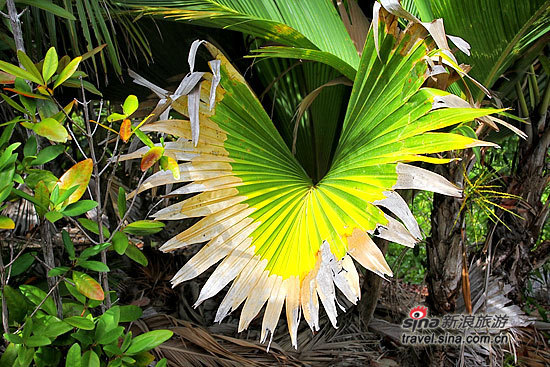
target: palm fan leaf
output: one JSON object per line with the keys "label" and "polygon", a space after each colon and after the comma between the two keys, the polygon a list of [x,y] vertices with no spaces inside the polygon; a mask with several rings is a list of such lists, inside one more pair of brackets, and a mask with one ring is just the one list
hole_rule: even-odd
{"label": "palm fan leaf", "polygon": [[[328,173],[318,181],[312,180],[292,154],[258,99],[240,74],[213,45],[205,44],[213,56],[221,62],[221,77],[215,108],[210,112],[208,105],[210,82],[202,83],[200,114],[201,133],[197,147],[193,145],[190,124],[181,120],[164,120],[145,125],[143,130],[167,133],[181,137],[177,142],[166,144],[166,154],[187,162],[180,164],[181,178],[175,181],[170,172],[159,172],[150,177],[138,191],[175,182],[191,182],[172,192],[173,195],[195,193],[200,194],[156,212],[155,218],[161,220],[175,220],[191,217],[205,217],[163,245],[162,251],[172,251],[197,243],[209,241],[172,279],[174,285],[193,278],[221,261],[201,291],[197,305],[221,291],[229,283],[233,282],[218,310],[216,320],[220,320],[244,303],[238,330],[245,329],[266,303],[261,336],[262,342],[273,333],[285,302],[289,332],[295,346],[297,327],[302,314],[312,330],[319,330],[319,299],[332,323],[336,325],[337,311],[336,288],[353,304],[360,298],[359,278],[352,258],[368,269],[382,276],[393,274],[368,232],[412,247],[420,235],[411,221],[410,211],[394,189],[423,189],[460,196],[461,191],[437,174],[403,163],[417,161],[444,163],[450,161],[426,155],[445,151],[493,144],[437,130],[498,111],[493,109],[455,108],[437,108],[448,93],[422,87],[427,75],[426,58],[431,52],[425,39],[425,29],[414,24],[401,33],[395,17],[381,9],[378,33],[379,56],[375,48],[374,32],[369,32],[352,90],[339,141]],[[173,101],[171,107],[185,116],[189,116],[186,97]],[[383,212],[377,205],[385,207],[401,217],[407,227]],[[124,158],[140,157],[147,147]]]}

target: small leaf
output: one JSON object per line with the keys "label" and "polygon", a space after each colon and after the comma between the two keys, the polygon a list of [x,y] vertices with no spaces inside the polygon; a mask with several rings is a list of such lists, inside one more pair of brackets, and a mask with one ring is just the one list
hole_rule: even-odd
{"label": "small leaf", "polygon": [[66,148],[62,145],[52,145],[54,146],[49,146],[43,149],[39,152],[38,153],[36,157],[30,164],[33,165],[41,165],[51,161],[61,154],[62,154],[65,149]]}
{"label": "small leaf", "polygon": [[42,71],[42,75],[45,83],[47,83],[50,78],[54,75],[57,69],[58,65],[58,56],[55,47],[51,47],[47,52],[43,62]]}
{"label": "small leaf", "polygon": [[25,253],[17,258],[12,264],[11,267],[11,276],[17,276],[23,273],[32,265],[35,260],[34,256],[32,256],[37,254],[35,253]]}
{"label": "small leaf", "polygon": [[81,366],[84,367],[100,367],[100,361],[98,356],[94,351],[90,350],[88,350],[82,355]]}
{"label": "small leaf", "polygon": [[19,67],[9,63],[0,60],[0,70],[1,70],[7,73],[23,79],[31,81],[37,84],[42,84],[42,82],[41,78],[38,78],[28,71],[25,70]]}
{"label": "small leaf", "polygon": [[70,237],[70,236],[66,230],[62,230],[62,237],[63,243],[68,255],[71,260],[75,257],[75,252],[74,245]]}
{"label": "small leaf", "polygon": [[79,344],[78,343],[74,343],[68,351],[66,357],[65,367],[81,367],[81,348]]}
{"label": "small leaf", "polygon": [[120,306],[120,318],[119,322],[131,322],[135,321],[141,317],[143,313],[143,312],[140,307],[133,305],[123,305],[125,306]]}
{"label": "small leaf", "polygon": [[42,77],[41,73],[38,70],[30,58],[23,51],[19,50],[17,52],[17,57],[20,63],[23,67],[40,81],[41,82],[37,84],[43,84]]}
{"label": "small leaf", "polygon": [[140,130],[138,129],[134,129],[134,132],[137,137],[147,146],[151,148],[155,147],[154,143],[151,141],[149,137]]}
{"label": "small leaf", "polygon": [[163,359],[159,360],[155,366],[156,367],[167,367],[167,359],[165,358],[161,358]]}
{"label": "small leaf", "polygon": [[154,234],[160,232],[164,228],[165,224],[159,221],[151,220],[141,220],[128,224],[123,230],[123,232],[131,234],[140,236],[144,236]]}
{"label": "small leaf", "polygon": [[62,210],[62,213],[67,216],[77,216],[85,213],[95,208],[98,204],[96,201],[92,200],[82,200],[68,205],[65,209]]}
{"label": "small leaf", "polygon": [[64,68],[58,76],[54,84],[54,89],[65,81],[74,74],[82,58],[83,57],[79,56],[70,61],[68,65]]}
{"label": "small leaf", "polygon": [[139,249],[136,245],[130,244],[131,245],[127,246],[125,254],[131,259],[139,264],[143,266],[147,266],[148,265],[148,261],[147,259]]}
{"label": "small leaf", "polygon": [[174,158],[166,156],[162,156],[160,161],[161,167],[164,170],[169,170],[172,172],[174,179],[179,180],[180,178],[180,173],[179,166],[177,162]]}
{"label": "small leaf", "polygon": [[63,214],[57,211],[53,210],[46,213],[45,214],[45,218],[52,223],[54,223],[60,219],[63,218]]}
{"label": "small leaf", "polygon": [[124,254],[129,244],[127,236],[123,233],[119,231],[117,231],[114,235],[112,239],[113,245],[114,250],[120,255]]}
{"label": "small leaf", "polygon": [[134,95],[129,95],[126,99],[123,105],[123,111],[126,116],[129,116],[134,113],[137,109],[139,105],[138,98]]}
{"label": "small leaf", "polygon": [[10,230],[15,228],[15,223],[10,218],[6,216],[0,215],[0,230]]}
{"label": "small leaf", "polygon": [[25,157],[32,156],[36,156],[37,152],[37,144],[36,137],[31,135],[27,140],[27,142],[25,143],[23,152]]}
{"label": "small leaf", "polygon": [[48,338],[44,336],[38,335],[32,335],[27,339],[25,343],[27,347],[38,347],[47,345],[51,344],[51,340]]}
{"label": "small leaf", "polygon": [[63,319],[64,322],[71,326],[84,330],[92,330],[96,327],[93,321],[87,318],[79,316],[70,316],[72,317],[67,317]]}
{"label": "small leaf", "polygon": [[126,143],[130,138],[132,134],[132,130],[131,121],[127,118],[125,119],[124,119],[120,127],[120,129],[119,134],[122,140]]}
{"label": "small leaf", "polygon": [[70,195],[70,196],[64,204],[65,205],[73,203],[77,201],[81,198],[85,191],[87,187],[90,180],[93,168],[93,162],[91,158],[86,159],[86,160],[79,162],[73,166],[61,176],[58,182],[60,189],[65,190],[78,185],[78,189]]}
{"label": "small leaf", "polygon": [[107,117],[107,121],[110,122],[112,122],[124,119],[128,116],[122,114],[116,113],[112,113]]}
{"label": "small leaf", "polygon": [[123,218],[125,214],[127,209],[126,204],[126,194],[124,189],[121,185],[119,188],[118,194],[117,201],[118,212],[121,220]]}
{"label": "small leaf", "polygon": [[62,125],[56,120],[52,118],[46,118],[37,123],[32,125],[32,129],[39,135],[47,138],[52,141],[65,143],[70,135],[69,134],[63,125]]}
{"label": "small leaf", "polygon": [[3,335],[6,340],[12,343],[17,344],[23,344],[24,342],[21,336],[15,334],[9,333],[4,333]]}
{"label": "small leaf", "polygon": [[87,248],[83,251],[79,257],[80,260],[85,260],[100,253],[102,251],[106,249],[110,246],[110,243],[105,243],[101,244],[98,244]]}
{"label": "small leaf", "polygon": [[174,332],[167,330],[155,330],[140,335],[134,338],[131,343],[129,347],[125,352],[125,354],[130,355],[138,354],[138,353],[150,350],[156,347],[171,338]]}
{"label": "small leaf", "polygon": [[48,271],[48,277],[53,277],[62,275],[66,273],[70,270],[70,268],[65,266],[61,266],[59,267],[55,267]]}
{"label": "small leaf", "polygon": [[164,148],[159,146],[154,146],[156,147],[151,148],[148,152],[144,154],[142,158],[140,167],[142,171],[145,171],[154,165],[162,156],[164,152]]}
{"label": "small leaf", "polygon": [[[86,218],[77,218],[78,222],[86,229],[90,231],[95,234],[99,234],[99,227],[97,223],[93,221]],[[108,230],[105,226],[102,226],[102,230],[104,238],[108,238],[110,236],[110,232]]]}
{"label": "small leaf", "polygon": [[[30,285],[20,285],[19,288],[22,294],[30,301],[36,306],[42,302],[44,298],[46,298],[47,293],[37,287]],[[40,308],[44,311],[50,315],[55,316],[57,313],[55,304],[51,296],[48,296],[46,300]]]}
{"label": "small leaf", "polygon": [[82,294],[91,299],[100,301],[104,300],[105,296],[103,290],[98,282],[91,277],[86,274],[77,271],[73,271],[73,280],[75,284],[77,290]]}
{"label": "small leaf", "polygon": [[77,262],[77,265],[83,268],[94,271],[101,272],[108,272],[110,271],[109,267],[105,264],[99,261],[89,261],[83,260]]}

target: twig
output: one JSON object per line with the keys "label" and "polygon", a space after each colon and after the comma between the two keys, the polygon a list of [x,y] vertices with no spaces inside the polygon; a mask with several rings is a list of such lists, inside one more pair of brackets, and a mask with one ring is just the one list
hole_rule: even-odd
{"label": "twig", "polygon": [[3,264],[2,253],[1,249],[3,248],[3,241],[0,241],[0,272],[1,290],[2,302],[2,320],[3,328],[5,333],[9,333],[8,311],[7,304],[5,300],[4,290],[7,283],[5,276],[5,268]]}

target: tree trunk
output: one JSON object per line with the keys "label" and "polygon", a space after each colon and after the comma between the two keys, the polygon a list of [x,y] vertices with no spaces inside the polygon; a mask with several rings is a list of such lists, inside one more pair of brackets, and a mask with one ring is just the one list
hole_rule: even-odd
{"label": "tree trunk", "polygon": [[517,303],[522,301],[522,292],[530,272],[543,264],[550,256],[550,244],[546,241],[533,251],[549,212],[550,199],[544,205],[541,200],[544,191],[549,182],[550,177],[548,173],[547,160],[550,143],[550,131],[549,114],[545,113],[537,119],[532,117],[531,121],[539,121],[532,126],[533,136],[526,141],[520,141],[518,154],[517,167],[508,185],[507,192],[519,196],[522,200],[508,200],[502,205],[517,215],[501,210],[501,218],[504,223],[497,223],[491,243],[493,250],[492,268],[494,273],[503,277],[513,288],[511,296]]}
{"label": "tree trunk", "polygon": [[[428,289],[427,302],[431,313],[442,314],[453,312],[456,304],[456,298],[460,291],[462,271],[462,242],[461,229],[463,225],[464,218],[461,212],[461,199],[438,194],[434,194],[433,205],[431,216],[431,232],[430,237],[426,239],[427,260],[428,264],[426,278]],[[439,166],[440,174],[448,179],[459,187],[463,186],[463,164],[459,162],[453,162],[446,166]]]}

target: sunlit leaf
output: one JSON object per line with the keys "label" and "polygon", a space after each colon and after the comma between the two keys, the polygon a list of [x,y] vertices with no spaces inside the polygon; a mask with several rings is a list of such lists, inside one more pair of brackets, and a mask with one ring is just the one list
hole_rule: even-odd
{"label": "sunlit leaf", "polygon": [[7,73],[23,79],[31,81],[37,84],[41,84],[42,82],[41,78],[38,78],[28,71],[25,70],[19,67],[9,63],[0,60],[0,70],[1,70]]}
{"label": "sunlit leaf", "polygon": [[32,125],[32,128],[38,135],[43,136],[52,141],[59,142],[63,143],[67,141],[69,134],[65,127],[53,118],[46,118],[37,123]]}
{"label": "sunlit leaf", "polygon": [[10,218],[6,216],[0,215],[0,230],[10,230],[15,228],[15,223]]}
{"label": "sunlit leaf", "polygon": [[129,95],[126,99],[123,105],[123,111],[126,116],[129,116],[133,114],[137,109],[139,105],[138,98],[134,95]]}
{"label": "sunlit leaf", "polygon": [[162,156],[164,152],[164,148],[162,147],[158,147],[154,146],[156,147],[151,148],[148,152],[144,154],[142,158],[140,167],[142,171],[145,171],[154,165]]}
{"label": "sunlit leaf", "polygon": [[128,142],[128,141],[132,134],[132,129],[131,122],[128,118],[124,119],[120,127],[120,129],[119,134],[121,138],[125,143]]}
{"label": "sunlit leaf", "polygon": [[172,172],[174,179],[179,180],[180,178],[180,172],[179,167],[177,162],[174,158],[166,156],[162,156],[160,159],[160,165],[163,170],[169,170]]}
{"label": "sunlit leaf", "polygon": [[47,83],[51,77],[55,74],[58,66],[58,58],[57,53],[55,47],[51,47],[47,52],[43,62],[42,71],[42,75],[45,82]]}
{"label": "sunlit leaf", "polygon": [[68,65],[64,68],[58,76],[55,82],[53,87],[54,89],[60,85],[73,75],[74,73],[77,69],[82,58],[82,57],[79,56],[70,61]]}
{"label": "sunlit leaf", "polygon": [[72,278],[75,284],[76,288],[80,293],[93,300],[102,301],[105,296],[103,290],[97,281],[86,274],[77,271],[73,271],[73,276]]}
{"label": "sunlit leaf", "polygon": [[93,168],[93,162],[91,158],[89,158],[74,165],[59,178],[58,185],[61,190],[66,190],[75,186],[79,186],[77,190],[71,194],[64,204],[67,205],[78,201],[84,193],[90,180]]}
{"label": "sunlit leaf", "polygon": [[43,83],[41,74],[36,67],[32,61],[23,51],[19,50],[17,52],[17,56],[20,63],[25,69],[29,72],[38,80],[40,80],[41,84]]}

